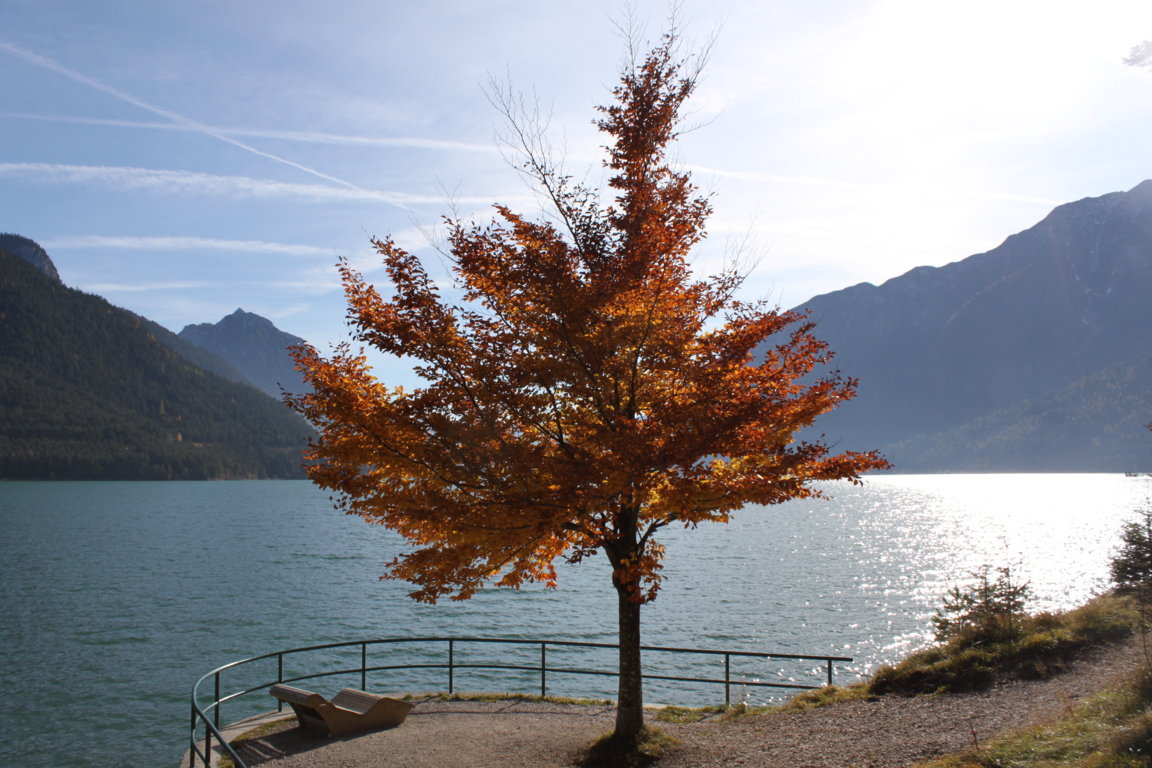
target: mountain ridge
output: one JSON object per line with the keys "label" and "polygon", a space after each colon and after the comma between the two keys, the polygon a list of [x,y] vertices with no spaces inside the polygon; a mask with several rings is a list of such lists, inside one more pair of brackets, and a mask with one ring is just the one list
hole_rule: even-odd
{"label": "mountain ridge", "polygon": [[301,393],[307,390],[302,375],[296,370],[286,348],[306,343],[304,339],[281,330],[266,318],[239,308],[217,322],[186,325],[177,335],[179,339],[216,355],[230,364],[250,383],[267,394],[279,399],[284,391]]}
{"label": "mountain ridge", "polygon": [[[901,447],[913,437],[943,433],[1031,399],[1054,393],[1152,346],[1152,196],[1152,182],[1146,181],[1128,190],[1060,205],[1034,226],[1010,236],[994,249],[939,267],[918,267],[879,285],[864,283],[815,297],[795,308],[808,314],[836,356],[833,365],[860,381],[857,398],[817,421],[816,429],[848,449],[881,448],[897,466],[919,466],[921,471],[949,471],[950,464],[925,465],[920,456]],[[1125,469],[1123,462],[1150,462],[1134,453],[1109,464],[1109,469]],[[1096,465],[1087,448],[1082,454],[1085,465]],[[1147,399],[1152,414],[1152,394],[1138,394]]]}
{"label": "mountain ridge", "polygon": [[5,406],[0,412],[0,479],[195,479],[302,477],[302,452],[312,429],[283,405],[248,385],[232,382],[191,364],[165,346],[151,330],[151,321],[112,305],[103,298],[72,289],[28,261],[5,250],[0,250],[0,388]]}
{"label": "mountain ridge", "polygon": [[[858,396],[817,421],[808,438],[819,434],[840,450],[882,450],[898,472],[1013,471],[1146,471],[1152,468],[1152,436],[1144,429],[1152,415],[1152,179],[1128,190],[1061,204],[1033,226],[1009,236],[993,249],[937,267],[922,265],[879,284],[861,283],[814,297],[796,307],[816,323],[816,335],[829,343],[834,367],[859,380]],[[277,402],[283,390],[306,391],[284,348],[304,342],[263,317],[238,309],[215,323],[188,324],[178,335],[151,321],[64,285],[48,254],[33,241],[18,235],[0,235],[0,388],[8,405],[0,429],[0,476],[37,476],[36,461],[49,468],[46,477],[223,477],[296,476],[308,425]],[[268,430],[270,442],[230,428],[255,414],[282,426],[244,427],[239,431]],[[176,398],[144,394],[139,379],[183,393]],[[244,451],[265,455],[265,467],[246,462]],[[43,454],[53,445],[65,445],[72,457]],[[215,420],[201,415],[223,405],[228,415]],[[115,400],[115,390],[133,394],[131,404]],[[188,380],[211,394],[205,398],[188,390]],[[247,447],[239,453],[223,446],[237,440]]]}

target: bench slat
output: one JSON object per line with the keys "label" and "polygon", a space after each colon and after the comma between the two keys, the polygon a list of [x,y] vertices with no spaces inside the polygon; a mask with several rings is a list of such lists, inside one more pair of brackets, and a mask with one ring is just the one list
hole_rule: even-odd
{"label": "bench slat", "polygon": [[332,704],[340,708],[362,714],[366,713],[385,697],[354,689],[345,688],[330,700]]}
{"label": "bench slat", "polygon": [[295,704],[299,704],[304,706],[315,707],[323,703],[324,699],[321,695],[291,686],[283,684],[275,684],[269,689],[269,693],[276,698],[280,700]]}

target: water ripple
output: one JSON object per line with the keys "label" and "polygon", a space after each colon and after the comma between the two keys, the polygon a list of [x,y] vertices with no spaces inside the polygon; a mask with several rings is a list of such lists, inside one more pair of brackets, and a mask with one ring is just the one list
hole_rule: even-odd
{"label": "water ripple", "polygon": [[[393,533],[334,511],[324,495],[303,482],[238,482],[230,483],[0,483],[0,600],[6,615],[0,630],[0,657],[9,687],[22,692],[19,707],[11,697],[0,703],[0,765],[174,766],[184,746],[189,686],[212,666],[282,648],[373,637],[490,635],[521,639],[615,640],[615,600],[605,559],[560,566],[559,589],[483,589],[469,602],[426,606],[407,599],[410,586],[377,578],[404,545]],[[657,601],[642,610],[646,644],[853,656],[837,675],[860,675],[930,640],[929,619],[946,590],[982,564],[1010,564],[1033,585],[1038,609],[1062,609],[1081,602],[1104,584],[1120,524],[1146,501],[1149,481],[1106,475],[879,476],[862,487],[828,485],[831,498],[742,510],[729,525],[667,531],[666,581]],[[373,685],[390,690],[443,688],[444,675],[431,671],[403,677],[374,672]],[[652,684],[648,700],[685,703],[714,701],[719,691],[686,692],[681,685]],[[562,676],[563,693],[610,696],[612,682]],[[111,722],[86,702],[110,696],[135,715],[130,723]],[[775,663],[749,669],[749,674],[807,679],[820,670]],[[645,659],[655,669],[710,668],[705,661]],[[386,653],[442,658],[444,648],[395,648]],[[477,685],[500,687],[501,680],[486,672],[467,679]],[[358,663],[355,653],[325,661],[333,670]],[[754,702],[769,695],[751,687],[742,694]],[[533,658],[530,651],[506,651],[510,659]],[[275,671],[251,670],[255,682]],[[36,744],[35,763],[29,763],[29,743]],[[586,662],[611,666],[611,656]]]}

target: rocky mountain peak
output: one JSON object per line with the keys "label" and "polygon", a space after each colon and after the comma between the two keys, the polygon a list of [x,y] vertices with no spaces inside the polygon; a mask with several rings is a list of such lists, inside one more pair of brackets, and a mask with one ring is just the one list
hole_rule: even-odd
{"label": "rocky mountain peak", "polygon": [[265,331],[279,332],[275,325],[268,319],[260,315],[246,311],[238,307],[234,312],[221,319],[215,326],[219,329],[232,330],[240,332]]}
{"label": "rocky mountain peak", "polygon": [[26,237],[9,233],[0,233],[0,249],[7,251],[34,265],[43,273],[58,283],[62,282],[56,267],[47,253],[38,243]]}
{"label": "rocky mountain peak", "polygon": [[304,391],[304,384],[286,349],[304,343],[304,339],[282,331],[266,318],[239,308],[217,322],[187,325],[178,335],[187,342],[218,355],[227,361],[257,387],[272,396],[279,398],[282,391],[299,392]]}

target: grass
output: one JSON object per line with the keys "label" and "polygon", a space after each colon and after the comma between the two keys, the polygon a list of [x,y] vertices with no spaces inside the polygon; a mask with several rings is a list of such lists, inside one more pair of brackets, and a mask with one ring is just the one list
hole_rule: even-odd
{"label": "grass", "polygon": [[676,738],[657,728],[644,726],[636,744],[621,744],[612,732],[606,733],[587,747],[575,763],[582,768],[645,768],[654,764],[664,755],[678,746],[679,742]]}
{"label": "grass", "polygon": [[[803,709],[888,694],[942,694],[979,689],[1005,678],[1046,679],[1064,670],[1075,655],[1089,647],[1121,639],[1133,633],[1140,623],[1138,607],[1132,598],[1108,593],[1064,614],[1044,613],[1016,620],[1011,633],[967,630],[942,643],[912,654],[897,665],[881,668],[867,681],[843,688],[827,687],[798,696],[783,709]],[[967,751],[922,763],[918,768],[1132,768],[1152,766],[1152,671],[1144,667],[1135,680],[1100,692],[1053,722],[977,744]]]}
{"label": "grass", "polygon": [[919,768],[1136,768],[1152,765],[1152,674],[1145,669],[1136,681],[1102,691],[1058,720],[1051,723],[999,737],[962,753],[939,758],[920,764]]}
{"label": "grass", "polygon": [[[913,654],[895,666],[881,668],[867,681],[843,687],[829,686],[800,694],[781,707],[748,709],[744,707],[664,707],[655,717],[662,722],[681,723],[713,718],[723,720],[782,711],[797,711],[849,701],[872,700],[883,694],[938,694],[979,689],[1005,678],[1045,679],[1062,672],[1076,655],[1089,647],[1119,640],[1131,635],[1141,622],[1137,605],[1132,598],[1107,593],[1072,611],[1022,617],[1014,620],[1011,633],[960,632],[948,641]],[[1101,692],[1054,722],[988,741],[965,752],[924,763],[920,768],[1132,768],[1152,766],[1152,672],[1145,668],[1136,681]],[[649,766],[651,762],[583,764],[587,766],[614,765]]]}
{"label": "grass", "polygon": [[873,695],[896,694],[950,693],[983,689],[1002,678],[1045,679],[1064,670],[1073,657],[1087,647],[1123,638],[1131,634],[1139,619],[1134,601],[1127,597],[1108,594],[1096,598],[1081,607],[1065,613],[1045,613],[1018,618],[1012,626],[1012,631],[971,629],[960,632],[947,642],[914,653],[896,665],[879,668],[868,683],[868,693]]}
{"label": "grass", "polygon": [[717,716],[726,712],[730,708],[722,706],[696,707],[689,707],[673,705],[669,705],[660,708],[655,713],[654,718],[661,722],[679,724],[697,722]]}
{"label": "grass", "polygon": [[877,696],[870,690],[868,682],[862,682],[843,687],[835,686],[826,686],[799,694],[780,707],[780,711],[802,711],[847,701],[874,700]]}
{"label": "grass", "polygon": [[757,707],[750,707],[743,703],[729,706],[715,706],[689,707],[670,705],[659,708],[653,717],[658,721],[674,724],[697,722],[709,719],[725,722],[771,713],[781,708],[765,706]]}

